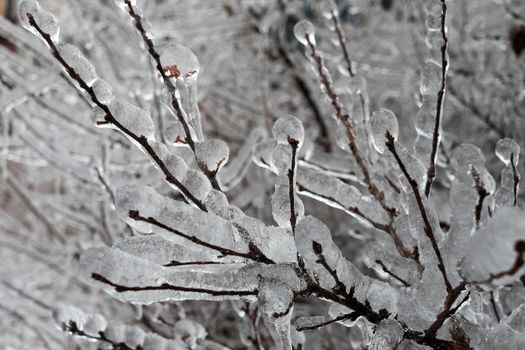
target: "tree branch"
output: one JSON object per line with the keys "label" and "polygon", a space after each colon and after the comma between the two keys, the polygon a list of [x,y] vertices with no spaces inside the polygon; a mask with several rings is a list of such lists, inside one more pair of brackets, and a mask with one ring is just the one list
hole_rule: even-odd
{"label": "tree branch", "polygon": [[168,231],[176,235],[189,240],[198,245],[220,252],[224,256],[236,256],[248,259],[267,264],[275,264],[272,260],[268,258],[253,244],[249,244],[249,252],[246,253],[233,250],[212,244],[204,241],[194,236],[186,234],[164,224],[151,217],[144,217],[140,215],[139,211],[135,210],[130,210],[128,214],[130,218],[151,224]]}
{"label": "tree branch", "polygon": [[[181,124],[185,133],[185,140],[188,145],[194,154],[195,156],[195,141],[191,134],[190,128],[184,114],[176,95],[176,88],[171,79],[171,77],[166,74],[166,71],[160,60],[160,55],[157,51],[152,40],[147,35],[142,23],[142,19],[140,15],[137,14],[130,0],[122,0],[127,6],[129,15],[131,16],[134,21],[135,25],[143,40],[149,54],[155,62],[157,72],[159,73],[163,80],[164,84],[170,93],[171,99],[171,104],[175,111],[177,118]],[[201,170],[208,178],[214,189],[221,190],[220,186],[214,173],[209,171],[200,162],[196,162]]]}
{"label": "tree branch", "polygon": [[118,122],[107,105],[100,102],[97,97],[94,91],[64,59],[61,55],[51,37],[40,28],[31,14],[27,13],[28,20],[30,25],[37,30],[49,47],[53,55],[66,71],[68,75],[80,85],[81,89],[85,91],[89,96],[94,104],[100,108],[105,114],[105,121],[113,125],[123,133],[143,147],[146,152],[154,161],[159,167],[166,177],[166,181],[177,187],[185,197],[203,211],[207,211],[204,204],[191,193],[179,180],[174,177],[164,163],[155,152],[144,135],[135,134]]}
{"label": "tree branch", "polygon": [[406,179],[410,185],[424,223],[424,231],[426,235],[430,240],[434,251],[438,260],[438,267],[442,274],[448,292],[452,291],[452,287],[448,279],[445,268],[442,256],[440,251],[431,225],[425,208],[422,199],[417,182],[412,178],[396,151],[394,137],[387,130],[385,135],[387,140],[385,143],[388,149],[393,155]]}
{"label": "tree branch", "polygon": [[446,21],[447,9],[446,0],[441,0],[442,11],[441,18],[441,33],[443,40],[443,44],[441,47],[441,67],[442,65],[441,87],[437,95],[437,101],[435,121],[432,139],[432,148],[430,156],[430,163],[427,172],[427,181],[425,187],[425,194],[427,198],[430,193],[431,187],[436,175],[436,161],[439,145],[441,121],[443,112],[444,100],[446,88],[446,79],[449,62],[447,58],[448,42],[448,38],[446,32]]}

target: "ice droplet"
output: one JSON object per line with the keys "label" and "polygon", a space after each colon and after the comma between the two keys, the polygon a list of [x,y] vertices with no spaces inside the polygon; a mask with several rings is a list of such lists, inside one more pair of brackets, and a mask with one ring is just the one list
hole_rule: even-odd
{"label": "ice droplet", "polygon": [[35,35],[39,35],[35,28],[32,27],[29,22],[28,14],[34,15],[40,8],[38,2],[34,0],[24,0],[19,4],[18,9],[19,19],[21,24],[25,29],[30,31],[34,33]]}
{"label": "ice droplet", "polygon": [[79,75],[81,80],[85,82],[89,86],[91,86],[97,78],[97,74],[94,67],[83,55],[75,46],[68,44],[58,44],[58,50],[60,54],[63,58],[66,63]]}
{"label": "ice droplet", "polygon": [[385,143],[387,139],[386,136],[387,130],[397,141],[398,133],[398,124],[397,119],[394,113],[387,109],[380,109],[379,111],[375,111],[372,115],[370,120],[372,137],[372,141],[375,148],[379,153],[383,154],[386,148]]}
{"label": "ice droplet", "polygon": [[160,57],[164,70],[168,76],[177,78],[181,77],[187,79],[195,80],[197,77],[200,69],[199,62],[195,54],[191,50],[184,46],[176,44],[163,46],[160,50]]}
{"label": "ice droplet", "polygon": [[519,159],[520,148],[518,144],[512,139],[508,138],[504,138],[499,140],[496,144],[495,152],[497,156],[505,165],[509,165],[512,159],[514,166],[518,163]]}
{"label": "ice droplet", "polygon": [[202,200],[204,199],[207,193],[211,189],[211,185],[208,179],[202,172],[192,169],[188,169],[185,177],[182,182],[183,184],[197,199]]}
{"label": "ice droplet", "polygon": [[314,46],[316,42],[315,39],[315,28],[311,22],[307,20],[300,20],[294,27],[294,34],[296,38],[300,43],[304,45],[308,45],[308,39]]}
{"label": "ice droplet", "polygon": [[113,98],[113,93],[111,85],[104,80],[99,78],[97,78],[94,82],[92,86],[94,92],[97,97],[98,100],[103,104],[109,104]]}
{"label": "ice droplet", "polygon": [[216,139],[208,140],[196,144],[195,149],[195,154],[198,162],[206,167],[205,168],[211,171],[219,171],[227,162],[229,158],[229,150],[228,145],[224,141]]}
{"label": "ice droplet", "polygon": [[462,168],[467,169],[471,165],[478,166],[476,167],[482,168],[484,167],[485,159],[481,150],[477,147],[473,145],[464,143],[455,148],[452,155],[451,164],[456,171],[460,171]]}
{"label": "ice droplet", "polygon": [[427,60],[422,75],[420,86],[420,91],[422,95],[436,95],[441,87],[441,78],[442,70],[440,64],[433,60]]}
{"label": "ice droplet", "polygon": [[292,140],[298,141],[300,146],[304,141],[304,129],[301,120],[291,115],[287,115],[280,118],[274,123],[273,127],[272,132],[276,140],[280,143],[284,144],[288,144]]}
{"label": "ice droplet", "polygon": [[148,113],[142,109],[124,100],[120,100],[114,99],[108,106],[114,117],[122,126],[138,136],[143,136],[150,140],[154,140],[154,125]]}
{"label": "ice droplet", "polygon": [[60,28],[57,20],[55,16],[49,12],[41,8],[37,2],[33,0],[26,0],[21,2],[19,6],[19,15],[20,21],[23,27],[36,35],[42,39],[42,37],[35,28],[30,25],[29,21],[28,14],[32,15],[36,23],[40,28],[43,32],[49,34],[53,42],[57,42],[59,38],[59,34]]}

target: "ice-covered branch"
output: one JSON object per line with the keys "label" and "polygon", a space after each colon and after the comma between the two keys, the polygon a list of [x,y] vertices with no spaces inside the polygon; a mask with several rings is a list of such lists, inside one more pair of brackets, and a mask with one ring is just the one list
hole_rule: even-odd
{"label": "ice-covered branch", "polygon": [[417,181],[409,174],[403,162],[396,151],[395,140],[394,136],[387,130],[385,135],[386,139],[385,144],[388,149],[397,161],[398,165],[411,188],[414,196],[422,219],[424,223],[424,228],[425,234],[431,242],[434,251],[438,260],[438,267],[441,272],[448,291],[453,290],[446,272],[444,263],[436,238],[429,220],[428,216],[420,191]]}
{"label": "ice-covered branch", "polygon": [[[153,160],[164,174],[167,181],[177,187],[186,198],[202,210],[207,211],[202,201],[195,197],[170,171],[164,162],[155,151],[151,143],[147,136],[138,133],[121,123],[112,110],[106,102],[107,97],[111,98],[111,94],[100,96],[102,90],[98,90],[99,94],[95,91],[94,86],[90,86],[83,76],[90,74],[93,76],[93,73],[88,73],[84,70],[89,69],[88,64],[75,67],[69,64],[55,43],[53,37],[42,29],[31,12],[26,12],[29,27],[34,29],[43,39],[50,49],[53,55],[71,78],[87,93],[94,104],[104,112],[104,119],[101,123],[113,125],[124,134],[141,146],[145,151]],[[107,83],[97,79],[101,81],[100,88]],[[137,121],[140,125],[144,125],[144,121]],[[120,107],[115,110],[123,112],[121,109],[125,107]],[[56,21],[54,25],[58,28]]]}
{"label": "ice-covered branch", "polygon": [[[190,147],[197,159],[197,164],[210,181],[214,189],[220,190],[220,187],[217,176],[217,172],[213,169],[208,169],[199,159],[197,151],[198,142],[192,134],[187,118],[177,97],[177,88],[173,81],[173,77],[178,78],[181,73],[176,65],[181,65],[183,62],[164,62],[164,66],[161,60],[161,55],[155,46],[150,33],[144,27],[142,15],[138,14],[131,0],[116,0],[122,2],[126,8],[142,38],[148,53],[154,61],[157,72],[161,76],[170,96],[171,105],[175,111],[178,120],[182,126],[184,131],[184,141]],[[190,76],[197,73],[189,71],[184,73]],[[165,65],[168,63],[172,65]]]}
{"label": "ice-covered branch", "polygon": [[366,184],[370,193],[380,203],[384,210],[394,217],[396,213],[395,208],[390,207],[385,201],[383,192],[378,188],[370,173],[369,167],[358,146],[356,135],[350,116],[346,110],[342,105],[339,97],[334,88],[331,76],[316,48],[314,29],[313,25],[307,21],[301,21],[295,25],[294,31],[297,39],[308,48],[312,63],[320,81],[323,93],[325,94],[333,108],[337,119],[344,128],[348,142],[348,146],[357,163],[357,164],[363,175]]}
{"label": "ice-covered branch", "polygon": [[[440,140],[441,121],[443,112],[446,86],[446,80],[449,62],[448,61],[448,42],[446,22],[447,14],[447,7],[446,0],[441,0],[440,33],[442,42],[440,50],[441,52],[441,85],[437,94],[436,108],[434,125],[432,133],[432,146],[430,156],[430,163],[427,172],[427,181],[425,187],[425,196],[429,196],[432,184],[436,175],[436,161]],[[436,15],[433,8],[429,9],[429,21],[432,21],[432,16]],[[429,32],[428,35],[431,39],[436,34]],[[433,3],[432,7],[437,6]]]}

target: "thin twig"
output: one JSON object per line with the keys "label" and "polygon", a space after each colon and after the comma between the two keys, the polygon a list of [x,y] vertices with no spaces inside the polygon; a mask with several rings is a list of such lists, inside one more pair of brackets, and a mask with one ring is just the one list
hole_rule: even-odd
{"label": "thin twig", "polygon": [[295,205],[296,174],[297,167],[296,163],[297,159],[297,152],[299,143],[298,140],[293,139],[289,137],[288,142],[292,150],[292,156],[290,168],[288,171],[289,189],[290,211],[290,223],[293,235],[295,236],[295,230],[297,221],[297,217]]}
{"label": "thin twig", "polygon": [[224,256],[236,256],[267,264],[273,264],[274,262],[268,258],[253,244],[249,244],[249,252],[246,253],[233,250],[216,245],[202,240],[195,236],[186,234],[162,223],[151,217],[144,217],[140,215],[139,211],[134,210],[130,210],[128,216],[134,220],[148,223],[168,231],[174,234],[189,240],[198,245],[220,252]]}
{"label": "thin twig", "polygon": [[330,12],[331,13],[331,17],[334,27],[336,33],[338,38],[339,44],[343,53],[343,55],[347,68],[349,74],[352,78],[354,75],[352,66],[352,62],[350,58],[346,44],[347,40],[342,30],[338,14],[333,8]]}
{"label": "thin twig", "polygon": [[448,38],[446,32],[446,19],[447,9],[446,0],[441,0],[442,11],[441,18],[441,33],[443,41],[443,45],[441,47],[441,86],[437,96],[437,101],[435,121],[432,139],[432,148],[430,156],[430,163],[427,172],[427,181],[425,187],[425,197],[429,196],[432,184],[436,176],[436,161],[440,140],[440,133],[442,114],[443,114],[444,100],[446,88],[446,79],[449,62],[447,57],[448,53]]}
{"label": "thin twig", "polygon": [[410,185],[424,223],[424,230],[425,234],[430,240],[434,251],[438,260],[438,267],[443,276],[447,291],[450,292],[452,287],[447,276],[442,256],[440,251],[428,216],[419,189],[417,181],[412,178],[399,156],[395,147],[395,143],[394,138],[389,131],[386,131],[386,140],[385,144],[396,160],[403,174]]}

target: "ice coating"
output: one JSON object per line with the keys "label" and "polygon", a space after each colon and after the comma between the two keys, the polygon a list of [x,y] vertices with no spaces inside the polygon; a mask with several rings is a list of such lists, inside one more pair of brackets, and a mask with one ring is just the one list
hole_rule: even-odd
{"label": "ice coating", "polygon": [[515,167],[519,161],[520,148],[518,144],[512,139],[508,138],[504,138],[499,140],[496,144],[495,152],[500,161],[507,165],[511,164],[511,158]]}
{"label": "ice coating", "polygon": [[38,2],[34,0],[25,0],[20,3],[18,9],[19,17],[21,25],[26,29],[30,31],[38,37],[43,39],[38,30],[31,25],[29,17],[30,15],[32,17],[38,26],[44,33],[49,34],[52,41],[56,43],[59,39],[60,28],[57,20],[53,14],[41,8]]}
{"label": "ice coating", "polygon": [[90,86],[94,83],[97,78],[97,74],[95,69],[89,60],[85,58],[78,48],[70,44],[59,44],[57,47],[60,54],[63,58],[66,63],[79,75],[80,79]]}
{"label": "ice coating", "polygon": [[100,78],[96,78],[92,85],[93,92],[95,93],[95,94],[97,98],[101,103],[106,105],[110,103],[113,99],[114,98],[113,94],[113,90],[110,84],[104,80]]}
{"label": "ice coating", "polygon": [[195,80],[198,76],[199,70],[200,68],[198,59],[192,51],[186,47],[178,44],[171,44],[160,48],[159,52],[164,71],[168,77],[181,78],[192,80]]}
{"label": "ice coating", "polygon": [[304,141],[304,129],[301,121],[297,117],[291,116],[285,116],[278,119],[274,124],[272,130],[273,135],[278,142],[287,144],[291,142],[296,141],[301,145]]}
{"label": "ice coating", "polygon": [[115,99],[107,106],[115,118],[123,127],[139,137],[142,136],[149,140],[154,140],[154,127],[153,122],[150,116],[146,111],[124,100],[119,99]]}
{"label": "ice coating", "polygon": [[422,95],[436,95],[441,87],[442,81],[441,77],[442,73],[441,65],[434,60],[428,59],[424,67],[420,84],[420,91]]}
{"label": "ice coating", "polygon": [[229,150],[228,145],[224,141],[216,139],[212,139],[197,143],[195,146],[195,154],[197,161],[203,165],[207,169],[212,172],[216,173],[228,162],[229,156]]}
{"label": "ice coating", "polygon": [[300,20],[294,27],[294,34],[296,38],[300,43],[304,45],[308,45],[308,39],[314,46],[315,44],[315,28],[311,22],[307,20]]}
{"label": "ice coating", "polygon": [[386,148],[386,144],[387,138],[386,136],[387,132],[397,140],[398,134],[398,124],[397,119],[394,113],[387,109],[380,109],[379,111],[375,111],[372,115],[370,121],[372,139],[374,147],[381,154],[385,152]]}
{"label": "ice coating", "polygon": [[[513,281],[517,281],[523,273],[523,266],[512,273],[499,274],[510,269],[513,265],[518,254],[523,254],[525,251],[525,219],[518,208],[510,207],[505,207],[499,209],[486,224],[486,225],[476,232],[469,242],[469,247],[463,260],[460,265],[461,271],[461,275],[469,281],[481,282],[485,281],[484,285],[498,286],[511,283]],[[514,224],[509,225],[510,221]],[[500,276],[498,279],[494,276]]]}

